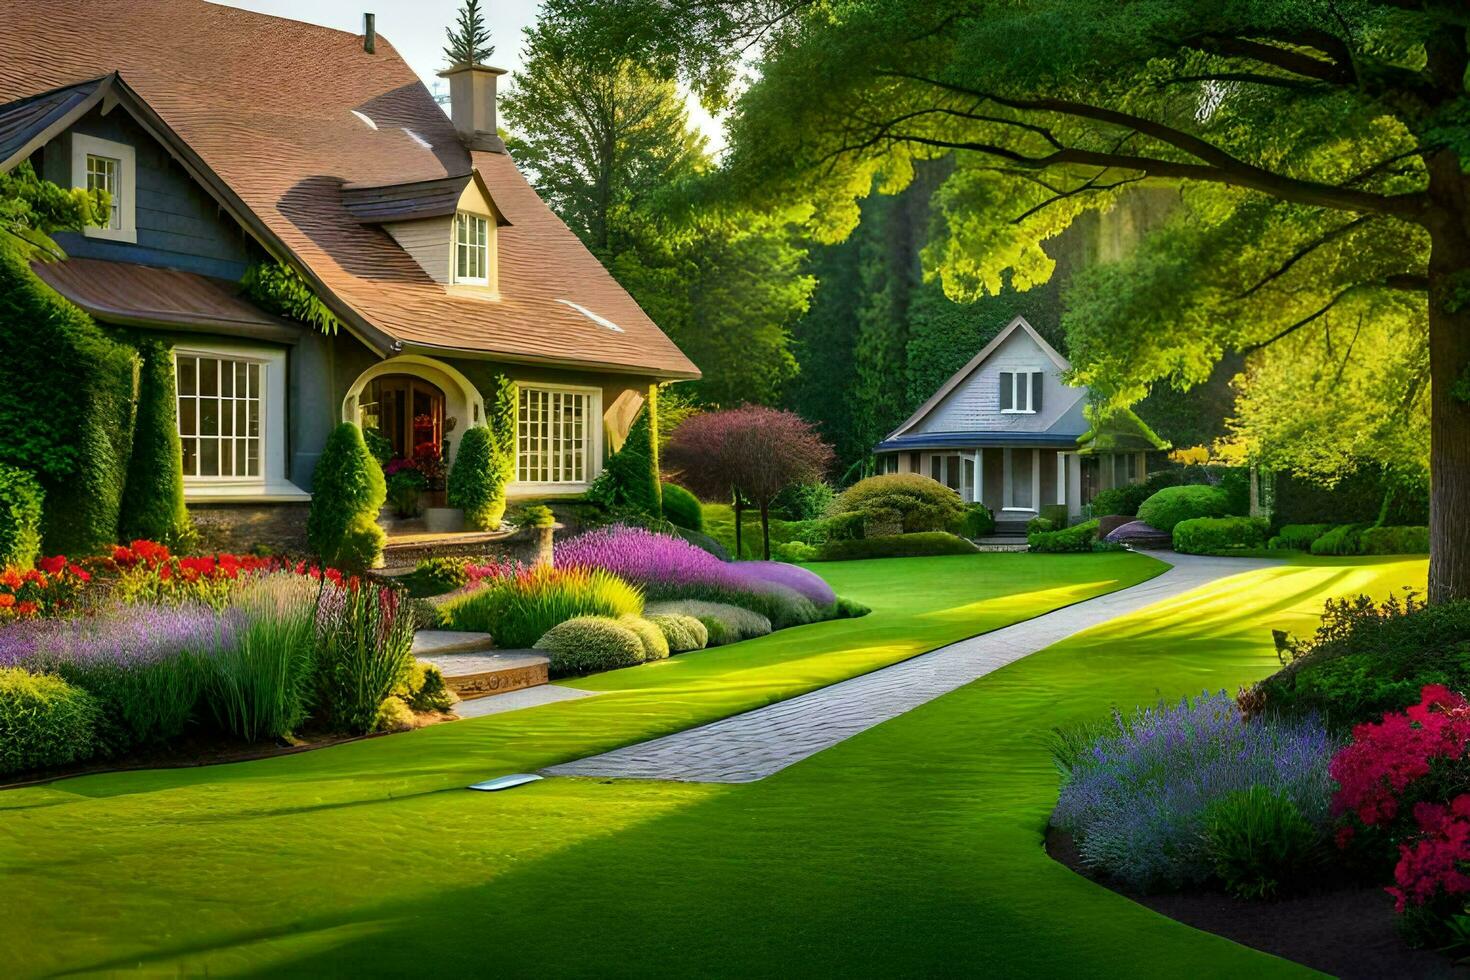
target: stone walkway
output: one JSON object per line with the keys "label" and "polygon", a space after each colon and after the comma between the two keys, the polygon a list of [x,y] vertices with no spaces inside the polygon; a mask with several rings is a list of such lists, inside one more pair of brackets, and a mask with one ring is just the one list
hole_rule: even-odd
{"label": "stone walkway", "polygon": [[906,661],[769,706],[686,731],[546,769],[552,775],[731,783],[754,782],[1079,632],[1223,578],[1276,564],[1270,560],[1197,557],[1170,553],[1152,555],[1174,566],[1148,582],[1089,600],[920,655]]}
{"label": "stone walkway", "polygon": [[599,692],[547,684],[505,693],[459,701],[452,710],[462,719],[480,717],[565,701],[596,696]]}

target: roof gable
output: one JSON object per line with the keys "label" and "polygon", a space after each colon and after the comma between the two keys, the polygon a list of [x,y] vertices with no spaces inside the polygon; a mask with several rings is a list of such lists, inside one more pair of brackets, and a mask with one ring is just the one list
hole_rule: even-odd
{"label": "roof gable", "polygon": [[885,441],[904,435],[921,422],[953,392],[973,376],[992,355],[998,350],[1014,335],[1019,332],[1028,337],[1044,355],[1062,372],[1070,371],[1071,364],[1058,352],[1021,316],[1017,316],[987,344],[963,367],[954,374],[902,424],[888,435]]}

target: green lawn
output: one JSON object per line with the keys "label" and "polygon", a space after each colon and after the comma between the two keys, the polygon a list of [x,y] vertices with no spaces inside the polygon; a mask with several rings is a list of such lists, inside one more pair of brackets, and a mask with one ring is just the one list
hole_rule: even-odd
{"label": "green lawn", "polygon": [[[873,605],[872,616],[783,631],[771,637],[575,682],[605,696],[291,756],[236,765],[84,777],[0,794],[0,877],[12,899],[0,923],[9,975],[144,968],[151,972],[336,972],[372,969],[496,970],[511,974],[577,973],[632,965],[662,950],[663,922],[740,939],[752,954],[767,940],[728,918],[718,891],[674,905],[656,890],[583,892],[583,856],[606,846],[644,864],[665,820],[686,820],[714,807],[696,846],[728,873],[746,860],[720,837],[747,822],[721,808],[741,794],[726,787],[551,780],[505,794],[471,794],[463,785],[495,774],[536,769],[784,699],[949,642],[1148,578],[1162,568],[1146,557],[1112,554],[1068,556],[986,555],[817,565],[843,593]],[[645,871],[617,859],[603,872],[629,883]],[[839,910],[792,909],[791,925],[817,921]],[[839,950],[854,941],[840,929],[822,941]],[[600,947],[576,945],[610,929],[617,934]],[[717,882],[712,870],[691,863],[687,874]],[[807,858],[818,863],[831,846],[818,845]],[[648,921],[650,932],[615,928]]]}

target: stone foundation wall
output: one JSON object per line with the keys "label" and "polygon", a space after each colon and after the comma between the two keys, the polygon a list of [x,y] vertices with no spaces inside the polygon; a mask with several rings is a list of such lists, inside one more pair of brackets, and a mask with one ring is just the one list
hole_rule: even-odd
{"label": "stone foundation wall", "polygon": [[206,551],[224,551],[244,553],[259,549],[275,554],[304,554],[307,550],[306,530],[309,504],[212,504],[197,503],[189,505],[189,511],[201,539],[200,548]]}

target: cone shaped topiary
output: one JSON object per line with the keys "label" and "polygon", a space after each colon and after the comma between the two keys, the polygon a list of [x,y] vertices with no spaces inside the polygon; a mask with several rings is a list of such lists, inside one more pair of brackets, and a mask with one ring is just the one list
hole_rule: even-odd
{"label": "cone shaped topiary", "polygon": [[38,481],[27,472],[0,462],[0,568],[13,567],[24,570],[30,569],[40,550],[44,493]]}
{"label": "cone shaped topiary", "polygon": [[386,485],[382,471],[369,452],[360,429],[354,423],[344,422],[334,429],[327,442],[315,472],[312,503],[307,526],[308,544],[326,565],[353,570],[372,567],[380,562],[386,535],[376,521],[386,498]]}
{"label": "cone shaped topiary", "polygon": [[124,542],[141,538],[174,544],[189,530],[189,516],[185,505],[182,469],[182,452],[177,420],[177,405],[172,355],[167,345],[154,341],[143,341],[139,346],[142,363],[140,373],[132,452],[129,460],[119,519],[119,536]]}
{"label": "cone shaped topiary", "polygon": [[461,439],[448,479],[447,498],[450,505],[464,509],[466,526],[483,531],[498,529],[505,512],[505,471],[497,438],[487,425],[477,425],[467,430]]}

